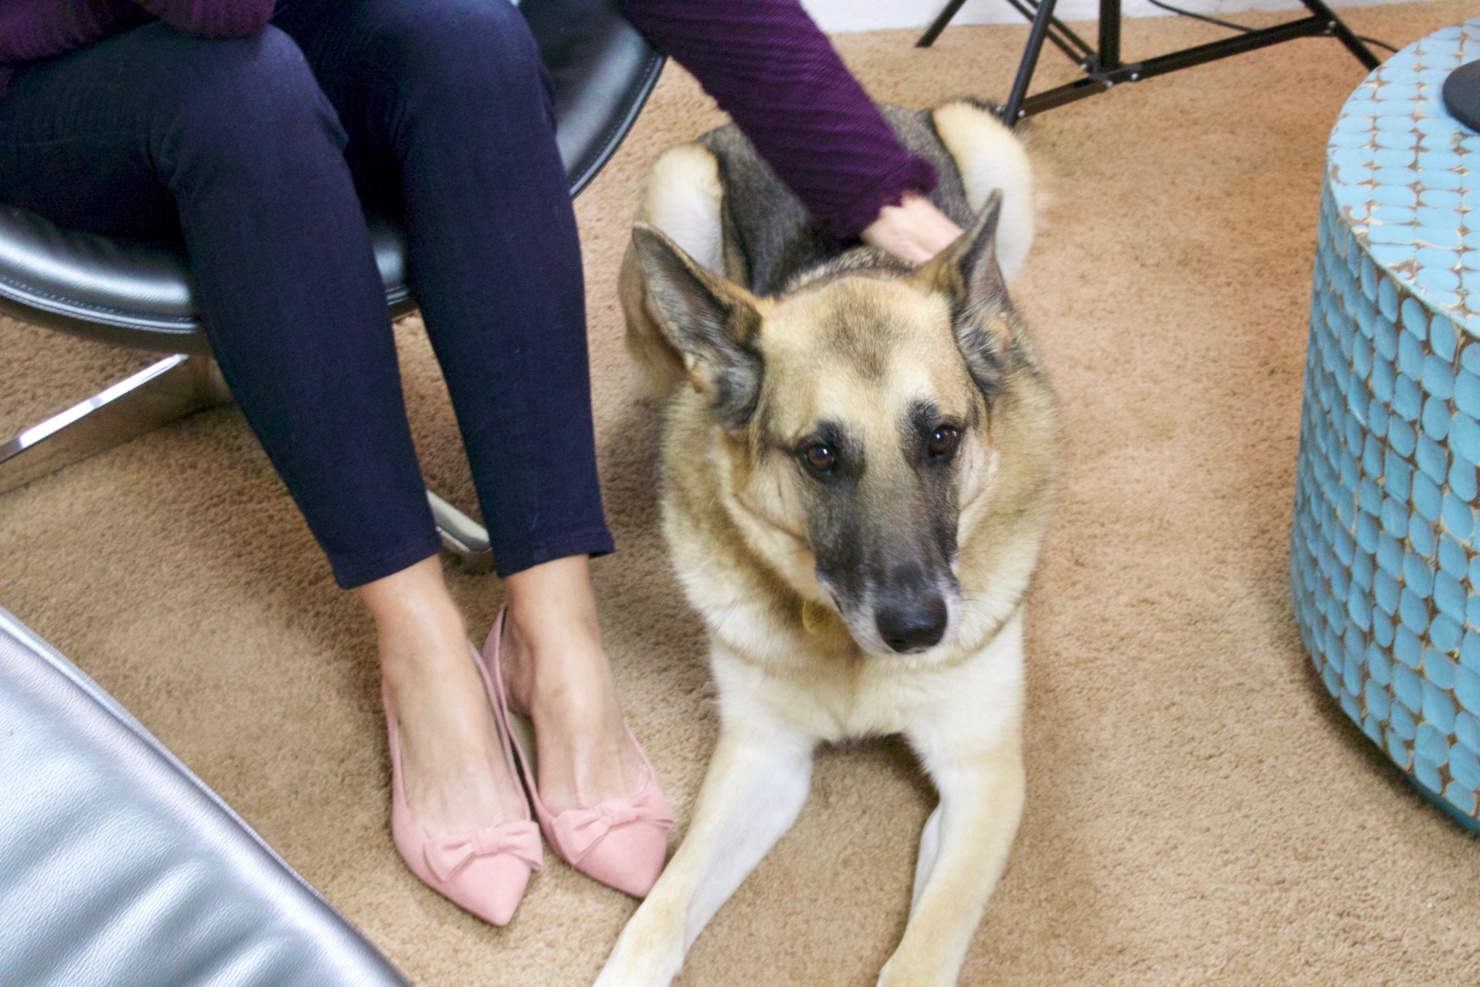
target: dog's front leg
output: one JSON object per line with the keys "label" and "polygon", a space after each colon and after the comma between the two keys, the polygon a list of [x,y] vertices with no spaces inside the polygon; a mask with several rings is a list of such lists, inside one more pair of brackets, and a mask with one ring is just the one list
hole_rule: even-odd
{"label": "dog's front leg", "polygon": [[708,921],[795,820],[809,790],[814,740],[767,716],[757,716],[753,702],[743,714],[722,715],[721,734],[698,798],[695,814],[683,842],[655,886],[624,929],[595,987],[664,987],[678,973],[687,950]]}
{"label": "dog's front leg", "polygon": [[929,710],[906,733],[940,793],[940,803],[927,822],[922,836],[910,917],[901,942],[879,977],[879,987],[948,987],[955,984],[973,934],[981,920],[989,896],[1002,874],[1021,816],[1026,791],[1021,742],[1021,620],[1014,617],[980,658],[977,672],[967,672],[954,695]]}
{"label": "dog's front leg", "polygon": [[958,973],[991,893],[1002,874],[1021,815],[1025,791],[1019,730],[1015,722],[1008,736],[991,748],[971,752],[931,770],[941,802],[926,824],[910,915],[902,941],[880,975],[878,987],[949,987],[957,982]]}

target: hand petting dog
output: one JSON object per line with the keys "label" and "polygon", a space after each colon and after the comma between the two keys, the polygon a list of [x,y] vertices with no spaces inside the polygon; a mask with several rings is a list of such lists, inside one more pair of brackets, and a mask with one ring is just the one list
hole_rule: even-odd
{"label": "hand petting dog", "polygon": [[917,194],[907,194],[899,205],[887,205],[881,210],[879,218],[863,230],[860,236],[863,241],[908,262],[922,264],[932,259],[962,235],[962,229],[925,197]]}

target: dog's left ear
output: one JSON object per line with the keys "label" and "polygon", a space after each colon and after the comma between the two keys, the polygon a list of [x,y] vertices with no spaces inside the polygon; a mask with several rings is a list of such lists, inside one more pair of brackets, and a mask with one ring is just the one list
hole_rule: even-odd
{"label": "dog's left ear", "polygon": [[761,321],[755,295],[698,264],[664,233],[652,226],[640,222],[633,229],[632,244],[642,270],[650,308],[657,320],[665,341],[679,354],[695,388],[708,397],[716,420],[729,431],[741,430],[751,418],[759,396],[763,365],[756,343]]}
{"label": "dog's left ear", "polygon": [[952,303],[952,320],[958,346],[978,387],[989,397],[998,390],[1012,360],[1011,308],[1006,283],[996,259],[997,230],[1002,211],[1003,191],[995,188],[990,194],[974,225],[935,258],[922,267],[919,276],[930,288],[948,296]]}

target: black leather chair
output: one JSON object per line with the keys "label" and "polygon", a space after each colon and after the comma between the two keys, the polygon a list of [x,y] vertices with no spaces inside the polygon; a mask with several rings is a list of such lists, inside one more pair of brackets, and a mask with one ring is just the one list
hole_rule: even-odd
{"label": "black leather chair", "polygon": [[0,935],[0,984],[30,987],[83,987],[132,984],[233,987],[400,987],[410,982],[226,805],[89,677],[4,610],[0,609]]}
{"label": "black leather chair", "polygon": [[[201,330],[183,258],[171,248],[66,231],[33,214],[0,205],[0,312],[22,321],[112,345],[169,354],[156,363],[0,445],[0,494],[191,412],[230,401]],[[603,0],[524,0],[520,5],[555,81],[558,140],[572,195],[578,194],[607,161],[632,124],[661,72],[662,58]],[[369,217],[375,250],[391,311],[398,316],[416,308],[405,282],[404,244],[397,228],[379,217]],[[492,563],[485,529],[429,491],[443,545],[476,569]]]}

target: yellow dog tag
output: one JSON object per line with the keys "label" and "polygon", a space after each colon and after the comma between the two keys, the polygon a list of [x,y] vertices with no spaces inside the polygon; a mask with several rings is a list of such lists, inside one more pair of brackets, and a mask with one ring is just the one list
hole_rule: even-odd
{"label": "yellow dog tag", "polygon": [[831,618],[831,613],[824,605],[811,600],[805,600],[802,607],[802,622],[807,632],[816,634],[826,627]]}

